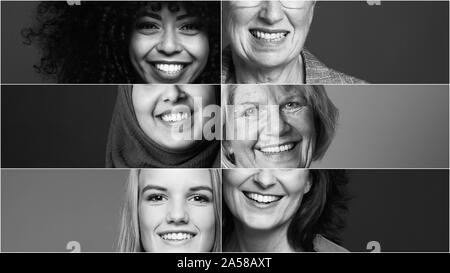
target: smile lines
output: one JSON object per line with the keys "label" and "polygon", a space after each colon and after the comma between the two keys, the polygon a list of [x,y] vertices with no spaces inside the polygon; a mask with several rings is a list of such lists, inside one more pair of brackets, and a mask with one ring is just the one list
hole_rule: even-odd
{"label": "smile lines", "polygon": [[248,198],[259,203],[267,204],[272,203],[278,201],[282,198],[282,196],[272,195],[265,195],[249,192],[244,192],[244,195]]}

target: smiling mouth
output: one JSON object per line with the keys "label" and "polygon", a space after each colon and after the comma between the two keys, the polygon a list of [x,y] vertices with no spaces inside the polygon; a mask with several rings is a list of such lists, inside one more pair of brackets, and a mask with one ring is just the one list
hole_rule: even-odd
{"label": "smiling mouth", "polygon": [[289,31],[266,32],[261,30],[253,29],[251,29],[250,32],[256,39],[268,42],[278,42],[284,39],[289,33]]}
{"label": "smiling mouth", "polygon": [[265,195],[252,192],[243,192],[246,197],[251,200],[258,203],[263,204],[270,204],[278,201],[282,199],[283,197],[284,196],[272,195]]}
{"label": "smiling mouth", "polygon": [[185,232],[167,232],[169,233],[164,233],[159,235],[163,240],[168,241],[176,242],[189,240],[190,239],[196,236],[196,234]]}
{"label": "smiling mouth", "polygon": [[188,64],[176,63],[171,64],[163,63],[154,63],[153,65],[156,69],[158,71],[166,74],[170,76],[172,76],[176,75],[180,73],[184,70],[187,65]]}
{"label": "smiling mouth", "polygon": [[295,148],[296,144],[297,143],[292,142],[290,143],[288,143],[280,145],[273,145],[262,147],[257,150],[259,150],[263,153],[267,155],[271,155],[289,151]]}
{"label": "smiling mouth", "polygon": [[180,112],[178,113],[169,113],[161,115],[161,119],[166,122],[179,122],[188,119],[188,113],[184,112]]}

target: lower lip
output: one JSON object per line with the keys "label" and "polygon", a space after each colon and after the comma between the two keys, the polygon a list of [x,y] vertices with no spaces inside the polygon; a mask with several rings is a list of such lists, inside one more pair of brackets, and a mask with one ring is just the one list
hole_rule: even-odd
{"label": "lower lip", "polygon": [[176,72],[171,73],[157,69],[155,65],[151,64],[150,66],[156,75],[163,80],[170,81],[174,81],[179,80],[179,79],[181,76],[186,70],[189,64],[185,64],[183,68],[180,70]]}
{"label": "lower lip", "polygon": [[260,209],[263,209],[272,208],[278,205],[278,204],[282,199],[282,198],[276,201],[275,201],[268,203],[261,203],[254,200],[248,197],[242,192],[243,195],[246,200],[247,204],[248,204],[251,206],[256,207]]}

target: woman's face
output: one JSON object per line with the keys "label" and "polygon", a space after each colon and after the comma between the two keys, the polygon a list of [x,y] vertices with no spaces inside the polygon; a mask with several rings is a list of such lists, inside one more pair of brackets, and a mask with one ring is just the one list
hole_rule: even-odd
{"label": "woman's face", "polygon": [[149,5],[138,12],[136,21],[133,26],[129,48],[129,55],[133,66],[143,82],[152,83],[192,83],[201,73],[205,67],[208,59],[209,51],[208,37],[201,24],[199,18],[187,14],[186,10],[180,5],[175,11],[166,4],[162,4],[161,8],[155,12]]}
{"label": "woman's face", "polygon": [[187,149],[191,147],[199,140],[203,139],[203,133],[204,125],[210,118],[203,115],[203,111],[205,107],[212,104],[216,104],[215,92],[213,86],[207,85],[133,85],[132,98],[135,114],[140,127],[149,138],[161,146],[174,151]]}
{"label": "woman's face", "polygon": [[215,236],[215,226],[214,205],[211,177],[208,170],[194,169],[189,170],[175,169],[142,169],[139,178],[139,223],[142,245],[146,252],[208,252],[212,250]]}
{"label": "woman's face", "polygon": [[[234,89],[232,107],[227,110],[226,133],[226,140],[224,144],[229,154],[233,154],[237,167],[254,168],[287,168],[308,167],[312,158],[315,141],[315,129],[312,109],[307,104],[303,90],[296,88],[286,88],[279,86],[239,85]],[[232,132],[231,137],[235,140],[229,140]]]}
{"label": "woman's face", "polygon": [[226,24],[233,52],[242,61],[248,64],[261,67],[270,68],[281,66],[286,64],[298,58],[306,39],[313,16],[314,1],[295,0],[293,1],[231,1],[229,5],[229,14]]}
{"label": "woman's face", "polygon": [[311,185],[309,170],[305,169],[229,169],[223,171],[224,179],[223,189],[225,202],[233,215],[244,227],[263,230],[268,230],[273,229],[290,222],[293,216],[300,206],[304,194],[310,191]]}

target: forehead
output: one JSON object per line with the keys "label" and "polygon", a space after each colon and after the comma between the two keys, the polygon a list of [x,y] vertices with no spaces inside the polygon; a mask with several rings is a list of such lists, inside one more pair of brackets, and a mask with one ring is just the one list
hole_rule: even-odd
{"label": "forehead", "polygon": [[205,169],[144,169],[140,171],[139,179],[139,183],[140,189],[146,186],[150,185],[165,188],[170,190],[179,191],[187,190],[194,187],[212,187],[211,177],[209,171]]}
{"label": "forehead", "polygon": [[289,98],[305,99],[305,91],[303,87],[269,85],[241,85],[236,87],[230,91],[230,104],[238,104],[248,102],[257,101],[262,102],[267,101],[273,99],[278,101]]}
{"label": "forehead", "polygon": [[139,16],[151,13],[154,14],[159,14],[163,12],[164,11],[166,11],[175,15],[184,14],[188,13],[188,11],[183,3],[175,2],[151,2],[147,4],[144,4],[138,11],[138,16]]}

